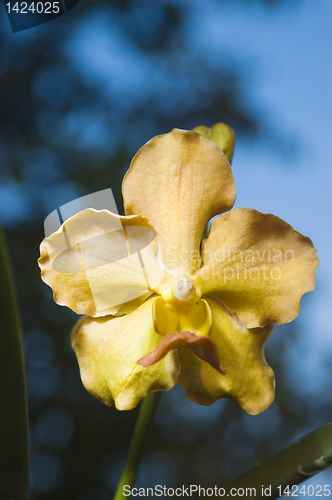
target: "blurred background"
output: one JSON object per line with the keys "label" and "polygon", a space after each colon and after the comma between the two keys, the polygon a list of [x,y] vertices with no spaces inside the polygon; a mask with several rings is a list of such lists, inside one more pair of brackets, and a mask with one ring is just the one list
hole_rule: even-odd
{"label": "blurred background", "polygon": [[[30,418],[31,460],[31,500],[108,500],[116,488],[138,409],[124,413],[107,407],[90,396],[81,385],[76,359],[69,345],[69,334],[77,315],[53,302],[51,289],[41,282],[37,261],[45,216],[75,198],[110,187],[122,214],[121,181],[135,151],[151,137],[178,128],[190,129],[198,125],[224,121],[234,128],[238,137],[233,166],[238,193],[236,206],[247,206],[280,216],[314,241],[321,261],[315,292],[303,297],[301,316],[289,325],[276,328],[267,345],[266,358],[277,374],[276,402],[261,416],[248,416],[232,401],[222,400],[205,409],[185,399],[182,387],[163,394],[136,486],[198,484],[220,486],[312,430],[332,420],[332,337],[330,316],[332,279],[330,252],[332,99],[331,36],[332,3],[328,0],[155,0],[82,0],[70,13],[42,26],[12,34],[3,3],[0,9],[0,216],[8,241],[19,295],[27,360]],[[310,480],[311,484],[332,484],[332,473],[328,471]]]}

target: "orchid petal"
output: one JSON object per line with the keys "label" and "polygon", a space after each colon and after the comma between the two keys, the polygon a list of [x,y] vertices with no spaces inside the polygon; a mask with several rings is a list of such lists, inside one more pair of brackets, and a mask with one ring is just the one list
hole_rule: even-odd
{"label": "orchid petal", "polygon": [[155,348],[160,340],[160,336],[154,331],[151,310],[155,298],[151,297],[135,311],[123,317],[83,318],[72,331],[71,343],[78,360],[82,381],[88,392],[109,406],[115,406],[120,410],[131,410],[145,397],[151,392],[159,390],[168,390],[173,387],[179,372],[178,356],[176,351],[172,351],[161,360],[150,367],[146,368],[137,364],[137,360]]}
{"label": "orchid petal", "polygon": [[[60,229],[42,242],[39,262],[42,272],[42,279],[53,289],[54,299],[58,304],[67,306],[79,314],[84,314],[97,317],[116,313],[122,303],[128,302],[148,293],[151,289],[146,270],[150,262],[153,269],[160,268],[161,280],[164,272],[157,263],[154,252],[147,250],[153,246],[154,233],[146,218],[139,216],[123,217],[104,210],[87,209],[77,214],[65,222]],[[140,257],[140,249],[144,249],[144,263]],[[154,275],[159,274],[154,271]]]}
{"label": "orchid petal", "polygon": [[269,323],[283,324],[292,321],[299,314],[300,302],[303,294],[315,288],[315,271],[319,264],[315,249],[310,239],[300,234],[284,221],[274,215],[261,213],[255,210],[246,208],[238,208],[213,220],[208,237],[203,243],[203,265],[193,278],[199,286],[203,294],[217,297],[231,310],[235,311],[249,328],[262,327]]}
{"label": "orchid petal", "polygon": [[207,363],[198,358],[188,349],[184,349],[179,353],[181,370],[177,383],[185,389],[187,397],[195,403],[208,406],[217,400],[226,397],[236,400],[247,413],[254,415],[261,413],[271,404],[274,398],[274,375],[272,369],[266,364],[263,352],[264,344],[272,332],[273,326],[268,324],[262,329],[248,329],[234,316],[230,316],[223,306],[210,299],[206,299],[212,311],[213,322],[212,331],[210,336],[217,346],[221,365],[225,368],[226,374],[220,374]]}
{"label": "orchid petal", "polygon": [[205,225],[211,217],[229,210],[234,205],[236,190],[230,164],[221,149],[212,141],[193,131],[175,129],[170,133],[155,137],[140,149],[134,158],[123,182],[123,192],[126,215],[138,213],[148,217],[150,224],[155,228],[160,248],[160,259],[167,270],[184,269],[196,269],[201,265],[200,241]]}

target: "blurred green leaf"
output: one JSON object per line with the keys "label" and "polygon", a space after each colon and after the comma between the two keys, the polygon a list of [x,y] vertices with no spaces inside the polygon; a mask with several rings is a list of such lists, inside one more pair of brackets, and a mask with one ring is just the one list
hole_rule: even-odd
{"label": "blurred green leaf", "polygon": [[[291,490],[292,486],[298,485],[306,480],[310,477],[332,466],[332,422],[305,436],[293,444],[257,466],[251,469],[231,482],[226,487],[226,496],[233,488],[238,490],[243,488],[245,492],[250,488],[256,488],[256,495],[250,496],[257,499],[266,498],[275,499],[280,497],[287,487]],[[271,490],[262,495],[262,488],[266,489],[271,487]],[[230,495],[234,498],[241,498],[244,496],[240,494],[237,496]]]}
{"label": "blurred green leaf", "polygon": [[0,418],[0,499],[28,500],[29,488],[29,457],[28,434],[28,418],[27,395],[24,353],[19,312],[13,281],[9,265],[8,255],[3,232],[0,224],[0,314],[1,322],[0,345],[0,399],[1,403]]}

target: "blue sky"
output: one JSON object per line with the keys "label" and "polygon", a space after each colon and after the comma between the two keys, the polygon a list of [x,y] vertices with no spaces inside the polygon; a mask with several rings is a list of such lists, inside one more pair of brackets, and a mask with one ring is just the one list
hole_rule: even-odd
{"label": "blue sky", "polygon": [[305,0],[271,10],[258,4],[254,7],[230,2],[221,3],[217,11],[214,2],[209,15],[209,2],[202,3],[197,0],[192,13],[192,21],[188,27],[188,33],[193,49],[205,52],[213,62],[225,56],[225,52],[245,67],[248,78],[250,100],[257,104],[268,124],[283,132],[297,145],[295,155],[282,155],[260,142],[254,144],[239,140],[233,162],[233,169],[238,191],[236,206],[246,206],[277,215],[289,222],[296,229],[312,239],[317,249],[321,264],[317,274],[317,287],[302,311],[299,320],[305,329],[308,343],[318,353],[325,349],[327,343],[332,347],[332,337],[329,315],[332,293],[332,269],[330,257],[331,229],[331,190],[332,76],[331,54],[332,42],[331,22],[332,18],[332,3],[328,0]]}

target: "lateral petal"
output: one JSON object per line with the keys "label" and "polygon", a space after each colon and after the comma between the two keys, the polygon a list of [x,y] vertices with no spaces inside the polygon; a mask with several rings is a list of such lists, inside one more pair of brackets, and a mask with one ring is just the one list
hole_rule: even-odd
{"label": "lateral petal", "polygon": [[203,243],[203,258],[204,264],[194,277],[201,289],[203,295],[209,295],[217,297],[223,301],[229,309],[235,311],[249,328],[262,327],[269,323],[283,324],[292,321],[299,313],[302,295],[315,288],[315,271],[319,264],[315,249],[310,239],[297,232],[283,220],[271,214],[265,214],[249,208],[238,208],[213,220],[208,237]]}
{"label": "lateral petal", "polygon": [[[163,271],[158,264],[152,251],[147,252],[147,248],[153,246],[154,232],[148,223],[147,219],[138,215],[127,217],[117,215],[105,210],[99,211],[92,209],[87,209],[77,214],[65,222],[60,229],[44,240],[41,245],[41,256],[38,262],[42,272],[42,279],[53,289],[54,299],[58,304],[68,306],[77,313],[96,317],[116,313],[122,303],[134,300],[150,291],[149,281],[144,266],[148,267],[150,262],[156,267],[160,269],[162,279]],[[143,263],[139,253],[143,248],[145,251]]]}
{"label": "lateral petal", "polygon": [[152,366],[146,368],[136,363],[138,360],[156,347],[161,337],[154,331],[152,319],[152,304],[156,298],[152,297],[145,302],[135,311],[125,316],[117,318],[110,317],[96,318],[87,318],[80,321],[72,332],[71,343],[78,360],[82,381],[88,392],[109,406],[115,406],[120,410],[131,410],[145,397],[151,392],[159,390],[168,390],[173,387],[179,372],[178,354],[174,350]]}

